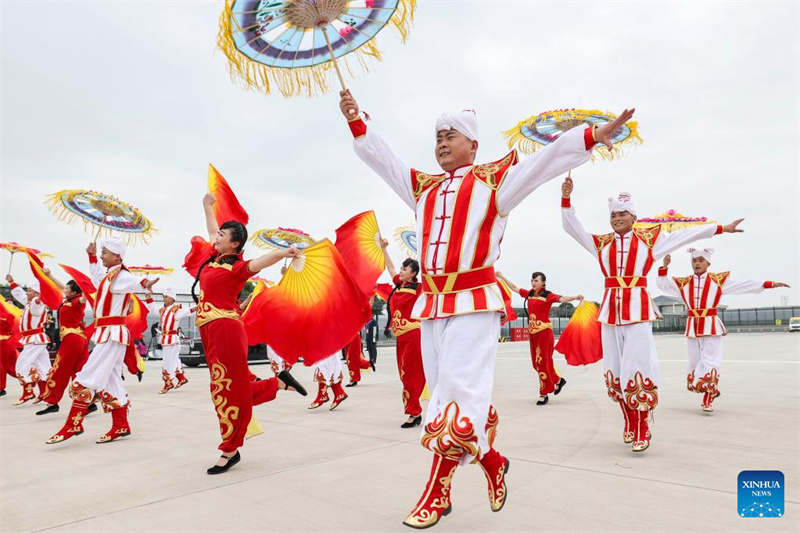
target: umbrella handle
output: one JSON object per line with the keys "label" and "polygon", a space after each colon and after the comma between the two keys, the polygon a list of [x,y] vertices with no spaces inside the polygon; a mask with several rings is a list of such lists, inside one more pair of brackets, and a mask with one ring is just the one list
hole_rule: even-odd
{"label": "umbrella handle", "polygon": [[12,268],[14,253],[16,252],[11,252],[11,258],[10,258],[8,270],[7,275],[10,275],[11,273],[11,266]]}
{"label": "umbrella handle", "polygon": [[[339,80],[343,92],[347,90],[347,88],[343,76],[339,67],[337,59],[333,51],[331,43],[326,31],[328,24],[321,24],[320,28],[326,41],[327,47],[331,56],[335,70]],[[351,108],[350,115],[355,114]]]}
{"label": "umbrella handle", "polygon": [[93,242],[97,242],[97,240],[99,237],[100,233],[102,230],[102,226],[98,226],[98,229],[95,235]]}

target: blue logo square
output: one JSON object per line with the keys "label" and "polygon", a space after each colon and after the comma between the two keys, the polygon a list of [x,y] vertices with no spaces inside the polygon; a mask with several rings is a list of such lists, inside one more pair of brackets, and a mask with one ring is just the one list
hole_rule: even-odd
{"label": "blue logo square", "polygon": [[783,516],[785,509],[784,474],[779,471],[742,471],[738,477],[738,514],[742,517],[749,517],[762,518]]}

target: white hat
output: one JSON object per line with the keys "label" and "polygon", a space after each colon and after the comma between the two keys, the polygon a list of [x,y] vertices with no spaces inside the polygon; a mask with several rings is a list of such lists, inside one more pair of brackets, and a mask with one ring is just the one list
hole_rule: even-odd
{"label": "white hat", "polygon": [[27,288],[39,293],[41,292],[40,282],[38,280],[34,280],[27,284]]}
{"label": "white hat", "polygon": [[713,248],[698,249],[694,248],[688,248],[687,252],[691,254],[691,258],[694,259],[699,257],[703,257],[704,259],[710,263],[711,256],[714,252]]}
{"label": "white hat", "polygon": [[631,200],[631,196],[630,193],[624,192],[620,192],[617,199],[610,198],[608,199],[609,209],[609,214],[616,212],[628,212],[634,216],[637,216],[635,205]]}
{"label": "white hat", "polygon": [[123,260],[126,252],[126,247],[123,241],[118,237],[111,237],[100,242],[101,249],[106,249],[112,253],[120,255]]}
{"label": "white hat", "polygon": [[474,110],[469,109],[453,114],[447,112],[443,113],[436,121],[436,134],[444,130],[455,130],[461,133],[470,140],[478,141],[478,123],[476,114]]}
{"label": "white hat", "polygon": [[174,299],[172,300],[176,300],[176,291],[172,288],[165,288],[163,291],[163,297],[168,297]]}

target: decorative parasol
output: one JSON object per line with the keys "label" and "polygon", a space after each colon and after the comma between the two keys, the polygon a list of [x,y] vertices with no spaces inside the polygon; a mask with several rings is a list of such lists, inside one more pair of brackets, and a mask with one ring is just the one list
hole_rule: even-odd
{"label": "decorative parasol", "polygon": [[12,263],[13,265],[13,258],[15,253],[25,253],[29,251],[39,257],[47,257],[52,258],[53,256],[49,254],[44,253],[38,250],[33,248],[27,247],[16,242],[10,241],[12,242],[0,242],[0,249],[8,250],[11,254],[11,258],[9,263],[9,267],[8,274],[10,274]]}
{"label": "decorative parasol", "polygon": [[411,224],[410,225],[399,227],[395,229],[394,236],[396,241],[411,259],[418,259],[417,237],[415,225]]}
{"label": "decorative parasol", "polygon": [[563,354],[568,364],[572,366],[578,366],[592,364],[602,359],[601,324],[597,320],[599,309],[594,303],[585,300],[578,305],[555,346],[555,350]]}
{"label": "decorative parasol", "polygon": [[[617,115],[613,113],[596,110],[572,109],[549,111],[525,119],[512,128],[503,133],[510,148],[516,147],[524,153],[530,154],[542,147],[552,143],[567,131],[580,125],[603,125],[616,119]],[[610,151],[603,145],[597,145],[592,156],[592,160],[597,155],[606,160],[612,160],[622,156],[624,147],[638,145],[643,142],[638,133],[638,123],[634,121],[629,121],[612,136],[614,150]]]}
{"label": "decorative parasol", "polygon": [[664,231],[669,232],[691,227],[710,224],[718,224],[713,220],[708,220],[707,217],[688,217],[673,209],[655,217],[638,219],[634,226],[638,228],[646,228],[660,225]]}
{"label": "decorative parasol", "polygon": [[299,249],[306,249],[316,241],[304,232],[298,229],[286,228],[280,228],[258,230],[251,238],[251,242],[259,248],[271,250],[285,250],[295,245]]}
{"label": "decorative parasol", "polygon": [[174,273],[174,268],[169,267],[157,266],[147,264],[142,266],[128,266],[127,269],[132,273],[138,275],[150,275],[148,274],[167,275]]}
{"label": "decorative parasol", "polygon": [[158,231],[154,227],[151,221],[140,212],[137,208],[114,197],[103,193],[87,190],[62,190],[47,197],[47,205],[51,212],[61,220],[71,224],[81,218],[86,230],[89,226],[96,226],[97,230],[94,237],[95,242],[102,234],[110,235],[114,232],[121,233],[126,243],[146,243],[151,236]]}
{"label": "decorative parasol", "polygon": [[346,56],[356,59],[363,71],[367,72],[369,60],[382,60],[382,56],[373,38],[387,25],[391,25],[405,42],[414,14],[417,0],[226,0],[219,24],[218,46],[228,58],[228,67],[231,78],[249,88],[269,93],[273,82],[285,97],[303,94],[310,96],[328,91],[331,73],[335,69],[342,91],[346,89],[340,62],[352,77],[353,72]]}
{"label": "decorative parasol", "polygon": [[367,297],[371,297],[375,291],[375,283],[386,267],[384,254],[381,245],[382,238],[374,211],[367,211],[352,217],[336,230],[337,239],[335,245],[344,260],[350,274]]}
{"label": "decorative parasol", "polygon": [[309,366],[337,352],[354,337],[371,317],[371,310],[367,298],[350,275],[343,259],[333,244],[326,238],[301,251],[291,262],[285,275],[275,287],[261,291],[254,295],[246,312],[242,318],[250,345],[264,343],[270,346],[288,362],[294,364],[302,356],[305,365]]}

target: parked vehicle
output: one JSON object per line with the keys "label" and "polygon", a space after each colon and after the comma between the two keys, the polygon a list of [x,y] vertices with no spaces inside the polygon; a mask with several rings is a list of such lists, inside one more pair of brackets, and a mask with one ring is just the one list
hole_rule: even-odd
{"label": "parked vehicle", "polygon": [[791,317],[789,323],[789,332],[800,331],[800,317]]}
{"label": "parked vehicle", "polygon": [[[184,351],[184,347],[182,345],[180,358],[183,364],[190,367],[197,367],[206,363],[205,354],[201,339],[198,337],[193,339],[192,345],[188,350]],[[249,346],[248,353],[248,362],[270,362],[265,344],[257,344],[259,345]]]}

